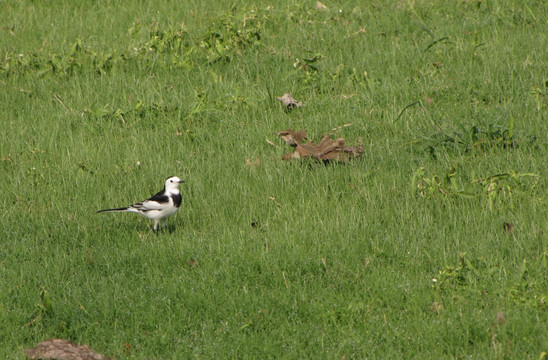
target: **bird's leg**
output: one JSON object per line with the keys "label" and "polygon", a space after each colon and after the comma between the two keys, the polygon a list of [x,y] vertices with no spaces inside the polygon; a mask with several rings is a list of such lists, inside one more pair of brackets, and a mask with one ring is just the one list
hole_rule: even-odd
{"label": "bird's leg", "polygon": [[155,219],[154,222],[154,231],[158,232],[157,231],[158,229],[159,219]]}

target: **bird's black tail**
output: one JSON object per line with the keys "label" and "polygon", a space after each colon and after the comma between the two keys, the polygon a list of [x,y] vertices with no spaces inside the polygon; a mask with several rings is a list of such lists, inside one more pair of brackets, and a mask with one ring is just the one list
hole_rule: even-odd
{"label": "bird's black tail", "polygon": [[97,213],[106,212],[123,212],[128,211],[129,208],[128,207],[124,207],[124,208],[105,209],[97,211]]}

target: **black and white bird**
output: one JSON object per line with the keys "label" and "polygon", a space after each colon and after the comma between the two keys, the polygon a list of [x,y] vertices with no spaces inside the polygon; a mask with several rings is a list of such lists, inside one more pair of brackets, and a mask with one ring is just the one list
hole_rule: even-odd
{"label": "black and white bird", "polygon": [[151,220],[154,220],[154,231],[158,231],[158,226],[161,220],[172,216],[176,213],[180,206],[182,201],[182,197],[178,188],[179,184],[184,182],[184,181],[175,176],[166,179],[164,189],[148,199],[130,206],[122,208],[106,209],[97,211],[97,213],[106,212],[132,212],[137,213]]}

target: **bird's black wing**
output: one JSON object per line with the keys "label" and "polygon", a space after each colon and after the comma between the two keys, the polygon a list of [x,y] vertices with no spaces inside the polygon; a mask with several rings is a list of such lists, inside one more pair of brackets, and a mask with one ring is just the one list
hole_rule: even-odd
{"label": "bird's black wing", "polygon": [[150,198],[141,202],[134,204],[129,207],[140,211],[145,212],[153,210],[160,210],[164,209],[167,204],[169,204],[169,197],[165,193],[165,191],[161,191]]}
{"label": "bird's black wing", "polygon": [[150,198],[144,201],[152,201],[156,202],[160,204],[165,204],[169,203],[169,198],[167,194],[166,195],[165,190],[163,190],[154,195]]}

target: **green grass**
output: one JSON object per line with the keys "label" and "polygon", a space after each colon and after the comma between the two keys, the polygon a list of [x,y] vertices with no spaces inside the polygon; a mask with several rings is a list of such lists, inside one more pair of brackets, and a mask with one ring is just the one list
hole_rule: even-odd
{"label": "green grass", "polygon": [[[442,358],[541,359],[548,350],[548,199],[548,137],[548,13],[542,1],[416,1],[324,2],[328,10],[315,10],[315,2],[195,2],[3,1],[0,16],[0,230],[0,358],[24,358],[23,350],[49,338],[65,338],[117,359],[252,358]],[[365,154],[345,165],[281,161],[288,149],[274,133],[289,128],[306,130],[313,141],[343,124],[353,124],[333,132],[352,145],[363,145]],[[94,214],[98,209],[126,205],[154,194],[170,174],[183,178],[183,206],[164,231],[154,235],[149,221],[132,214]],[[275,98],[289,92],[306,105],[287,113]],[[261,161],[256,167],[246,166],[246,158]],[[505,222],[515,225],[512,232],[504,231]],[[303,60],[320,57],[303,68]]]}

